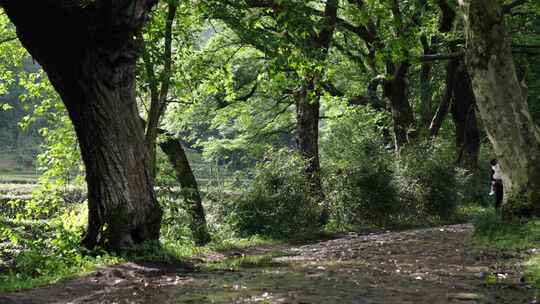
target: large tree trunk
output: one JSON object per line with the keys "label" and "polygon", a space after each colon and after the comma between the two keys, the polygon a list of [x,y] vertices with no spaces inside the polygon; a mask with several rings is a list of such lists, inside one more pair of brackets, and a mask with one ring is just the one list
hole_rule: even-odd
{"label": "large tree trunk", "polygon": [[480,134],[477,123],[476,114],[476,103],[473,90],[472,91],[471,81],[465,66],[462,61],[457,71],[454,84],[452,110],[452,116],[455,126],[456,146],[458,154],[458,163],[463,167],[473,172],[477,171],[480,146]]}
{"label": "large tree trunk", "polygon": [[160,147],[167,156],[169,160],[174,167],[177,179],[182,189],[182,195],[186,204],[187,211],[190,215],[191,219],[190,227],[195,241],[197,245],[206,245],[210,240],[210,235],[208,232],[205,214],[197,182],[190,166],[184,150],[179,141],[170,135],[166,135],[166,140],[160,143]]}
{"label": "large tree trunk", "polygon": [[[70,82],[64,83],[60,75],[48,74],[65,101],[71,118],[74,124],[86,168],[89,200],[89,217],[88,230],[84,241],[86,246],[91,247],[96,245],[101,234],[101,241],[111,248],[116,249],[147,240],[158,240],[161,214],[153,189],[153,179],[150,171],[146,144],[143,135],[143,126],[139,123],[134,92],[134,62],[129,64],[125,63],[120,66],[110,66],[98,52],[94,54],[88,51],[81,69],[81,73],[77,78],[80,86]],[[112,86],[105,79],[111,75],[117,74],[119,82]]]}
{"label": "large tree trunk", "polygon": [[28,1],[15,0],[2,2],[4,8],[17,29],[21,42],[48,74],[51,82],[60,95],[68,111],[76,131],[87,173],[89,210],[88,229],[83,243],[90,249],[99,243],[114,251],[144,241],[157,241],[159,237],[161,213],[154,191],[152,174],[148,169],[149,163],[147,147],[144,140],[143,127],[138,117],[135,99],[135,64],[138,52],[133,36],[146,20],[146,16],[154,2],[149,0],[107,2],[98,0],[86,6],[64,1]]}
{"label": "large tree trunk", "polygon": [[[540,216],[540,132],[531,117],[526,99],[516,76],[515,68],[510,45],[505,31],[504,18],[500,1],[482,0],[462,0],[460,5],[465,14],[465,31],[467,44],[466,57],[467,67],[471,76],[474,91],[480,115],[484,123],[489,138],[492,143],[502,168],[505,191],[510,194],[511,202],[514,198],[527,201],[519,203],[527,205],[518,212],[526,216]],[[509,201],[508,194],[504,200]]]}

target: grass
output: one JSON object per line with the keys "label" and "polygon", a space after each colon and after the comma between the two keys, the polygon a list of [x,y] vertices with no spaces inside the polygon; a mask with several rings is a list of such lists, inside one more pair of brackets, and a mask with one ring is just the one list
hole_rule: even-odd
{"label": "grass", "polygon": [[[540,220],[532,220],[528,222],[518,223],[520,222],[510,223],[503,222],[501,218],[494,210],[490,209],[477,214],[473,219],[473,223],[475,227],[475,241],[479,246],[486,247],[493,247],[503,249],[520,250],[520,251],[540,248]],[[540,253],[536,253],[531,256],[525,264],[526,268],[525,276],[526,280],[534,285],[538,289],[540,289]]]}
{"label": "grass", "polygon": [[[119,256],[110,254],[102,253],[98,255],[94,254],[84,254],[76,249],[72,256],[61,259],[52,258],[44,263],[36,262],[42,257],[42,252],[27,252],[22,263],[27,266],[43,264],[31,270],[27,269],[20,271],[12,271],[2,274],[0,271],[0,292],[12,292],[41,286],[90,274],[99,268],[129,261],[139,261],[172,262],[184,260],[202,254],[206,254],[216,251],[225,251],[264,244],[269,244],[273,242],[265,243],[259,240],[255,241],[247,239],[238,239],[237,242],[229,240],[225,243],[212,243],[203,247],[185,245],[181,246],[166,242],[158,248],[146,245],[139,246],[132,251]],[[276,252],[270,254],[230,258],[208,265],[208,269],[234,269],[260,267],[275,265],[272,259],[279,256]]]}
{"label": "grass", "polygon": [[[186,243],[174,242],[163,240],[160,246],[149,244],[139,245],[119,255],[110,254],[103,252],[89,252],[79,247],[80,237],[80,230],[63,230],[63,228],[56,228],[55,236],[48,235],[36,240],[29,240],[24,230],[12,225],[46,225],[50,228],[51,223],[17,222],[5,218],[1,220],[7,229],[12,228],[12,232],[24,232],[17,235],[24,247],[28,247],[19,254],[9,271],[2,273],[2,264],[0,260],[0,292],[12,292],[42,286],[64,280],[86,275],[102,267],[124,262],[133,261],[175,262],[214,252],[230,252],[256,246],[277,244],[277,242],[259,237],[241,238],[222,238],[201,247]],[[221,268],[255,267],[257,265],[270,264],[270,257],[261,256],[236,259],[226,259],[222,264],[218,263],[209,267],[214,269]],[[0,229],[0,242],[2,238],[2,229]],[[2,257],[2,248],[0,248],[0,257]],[[71,218],[75,223],[79,220]]]}
{"label": "grass", "polygon": [[38,287],[61,281],[83,276],[91,273],[97,270],[98,268],[118,263],[124,260],[121,258],[109,255],[103,255],[105,256],[89,257],[82,257],[81,260],[68,267],[58,267],[52,271],[48,271],[41,273],[37,272],[33,275],[17,273],[13,272],[5,274],[0,274],[0,292],[11,292]]}
{"label": "grass", "polygon": [[0,183],[0,194],[7,194],[20,195],[31,194],[35,186],[31,184],[26,184],[6,183]]}
{"label": "grass", "polygon": [[259,255],[243,255],[236,257],[228,258],[224,260],[211,263],[206,266],[210,269],[224,269],[233,271],[237,271],[241,269],[258,268],[264,268],[277,267],[286,265],[285,263],[276,261],[275,258],[283,257],[284,253],[278,251]]}
{"label": "grass", "polygon": [[505,222],[491,209],[478,213],[473,219],[473,224],[475,228],[475,239],[478,244],[503,249],[523,250],[540,247],[540,220],[533,220],[525,223],[509,223]]}
{"label": "grass", "polygon": [[37,181],[37,177],[35,173],[31,172],[22,173],[18,172],[17,173],[9,172],[0,172],[0,184],[35,184]]}

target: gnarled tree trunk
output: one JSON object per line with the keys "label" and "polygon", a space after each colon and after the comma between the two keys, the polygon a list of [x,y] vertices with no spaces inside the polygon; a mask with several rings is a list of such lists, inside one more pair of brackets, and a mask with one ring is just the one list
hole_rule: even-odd
{"label": "gnarled tree trunk", "polygon": [[512,197],[526,200],[526,206],[518,211],[525,216],[540,216],[540,131],[532,119],[528,108],[528,104],[517,78],[509,41],[505,31],[503,12],[500,1],[482,0],[461,0],[460,5],[465,15],[465,29],[467,45],[466,56],[467,67],[471,76],[474,91],[480,115],[484,123],[489,138],[493,145],[501,166],[506,193],[510,193]]}
{"label": "gnarled tree trunk", "polygon": [[161,213],[154,191],[152,175],[148,168],[149,164],[148,154],[141,123],[138,116],[135,99],[135,62],[139,52],[132,35],[143,25],[154,0],[95,1],[84,6],[78,2],[45,0],[41,1],[8,0],[0,2],[16,27],[20,40],[33,57],[41,64],[65,104],[76,131],[87,173],[89,212],[88,230],[83,242],[89,249],[100,243],[115,251],[143,241],[157,241],[159,237]]}

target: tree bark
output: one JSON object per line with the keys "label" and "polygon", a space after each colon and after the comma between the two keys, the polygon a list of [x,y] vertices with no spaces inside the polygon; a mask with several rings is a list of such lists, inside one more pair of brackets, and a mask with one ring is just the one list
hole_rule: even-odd
{"label": "tree bark", "polygon": [[518,211],[525,216],[540,216],[540,131],[532,119],[528,107],[527,101],[518,82],[510,44],[505,31],[504,18],[501,3],[497,1],[485,0],[461,0],[460,6],[465,16],[465,31],[467,44],[466,55],[466,60],[480,114],[486,128],[487,133],[496,153],[502,169],[505,189],[511,196],[505,195],[504,210],[515,212],[509,208],[505,208],[505,204],[519,200],[521,205],[526,205]]}
{"label": "tree bark", "polygon": [[[319,121],[320,107],[319,94],[315,88],[315,82],[321,75],[313,75],[311,79],[306,80],[295,97],[297,125],[297,144],[301,154],[309,160],[309,165],[307,169],[307,173],[313,187],[313,191],[322,201],[324,197],[320,175],[320,166],[318,146],[319,140]],[[325,8],[325,19],[318,35],[311,41],[313,45],[309,52],[311,59],[321,62],[326,60],[334,32],[337,20],[338,0],[327,0]],[[321,220],[326,223],[327,213],[326,207]]]}
{"label": "tree bark", "polygon": [[307,173],[312,185],[314,194],[322,198],[323,194],[320,176],[320,164],[318,147],[319,127],[319,116],[320,106],[318,98],[316,100],[310,101],[308,94],[314,89],[312,81],[307,87],[303,87],[296,95],[296,117],[297,121],[296,134],[297,145],[300,152],[308,161]]}
{"label": "tree bark", "polygon": [[174,167],[177,179],[182,189],[182,195],[186,204],[187,210],[191,218],[190,228],[193,234],[194,239],[197,245],[204,245],[210,242],[210,235],[208,232],[205,214],[197,182],[190,166],[184,150],[179,141],[170,135],[166,135],[166,140],[160,143],[160,147],[167,156],[169,160]]}
{"label": "tree bark", "polygon": [[456,71],[459,64],[459,59],[452,59],[447,63],[446,70],[446,75],[444,92],[437,110],[431,122],[430,127],[430,136],[433,138],[437,137],[439,131],[449,110],[453,95],[454,87],[456,80]]}
{"label": "tree bark", "polygon": [[384,88],[384,95],[389,99],[393,119],[394,137],[394,142],[396,151],[399,151],[401,147],[410,142],[416,135],[416,123],[412,109],[408,100],[408,87],[407,74],[409,67],[409,62],[400,62],[396,68],[393,67],[389,69],[393,76],[392,79],[385,81]]}
{"label": "tree bark", "polygon": [[455,82],[453,86],[453,99],[451,112],[455,127],[456,145],[458,160],[458,164],[464,168],[472,172],[476,172],[478,167],[478,161],[480,146],[480,134],[477,123],[476,112],[476,102],[469,75],[462,60],[456,72]]}
{"label": "tree bark", "polygon": [[86,6],[67,1],[13,1],[3,1],[3,6],[11,20],[16,26],[19,38],[25,47],[48,74],[51,82],[62,98],[76,131],[87,173],[89,210],[88,227],[83,243],[90,249],[100,243],[112,250],[119,250],[136,243],[147,241],[157,241],[159,237],[161,213],[153,188],[153,178],[148,168],[149,164],[147,148],[135,101],[135,67],[138,51],[133,35],[143,25],[154,2],[149,0],[108,2],[96,1]]}

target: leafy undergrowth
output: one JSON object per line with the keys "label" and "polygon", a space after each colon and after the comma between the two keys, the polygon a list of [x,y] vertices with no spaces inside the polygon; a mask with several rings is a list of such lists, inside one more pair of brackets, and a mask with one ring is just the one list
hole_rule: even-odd
{"label": "leafy undergrowth", "polygon": [[520,222],[510,223],[504,222],[498,214],[493,210],[485,210],[479,213],[474,217],[473,222],[475,229],[475,240],[478,245],[484,247],[493,247],[503,249],[510,249],[514,250],[525,251],[532,254],[526,263],[526,272],[525,277],[527,281],[533,284],[540,290],[540,220],[533,220],[526,222]]}
{"label": "leafy undergrowth", "polygon": [[10,225],[0,226],[0,282],[0,292],[8,292],[37,287],[56,282],[86,275],[102,267],[132,261],[172,262],[179,261],[200,255],[210,254],[214,252],[225,252],[239,250],[249,247],[274,244],[278,242],[256,236],[248,238],[217,238],[206,246],[198,247],[189,242],[178,242],[163,240],[159,246],[144,244],[127,250],[121,254],[113,254],[100,250],[88,251],[80,246],[80,239],[83,227],[80,223],[86,222],[80,217],[83,212],[79,211],[70,213],[48,221],[41,221],[34,223],[29,221],[3,220]]}

